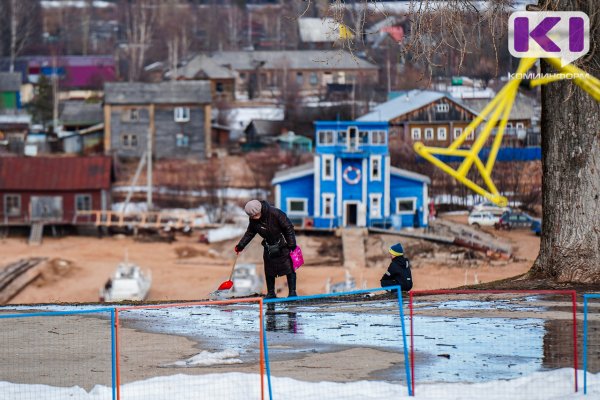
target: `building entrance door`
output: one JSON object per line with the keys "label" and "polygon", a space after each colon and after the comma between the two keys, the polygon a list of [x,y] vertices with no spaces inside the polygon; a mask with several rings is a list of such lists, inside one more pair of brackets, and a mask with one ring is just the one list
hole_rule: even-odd
{"label": "building entrance door", "polygon": [[345,204],[344,223],[345,221],[344,226],[357,226],[358,218],[358,202],[346,202]]}

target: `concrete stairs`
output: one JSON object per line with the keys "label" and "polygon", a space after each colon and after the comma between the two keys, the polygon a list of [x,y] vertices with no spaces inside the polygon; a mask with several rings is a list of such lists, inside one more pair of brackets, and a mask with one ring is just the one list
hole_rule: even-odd
{"label": "concrete stairs", "polygon": [[356,276],[355,272],[366,267],[366,256],[365,246],[366,238],[368,234],[368,230],[364,228],[341,228],[341,233],[343,249],[343,254],[344,266],[351,274]]}
{"label": "concrete stairs", "polygon": [[42,241],[44,226],[45,225],[41,222],[34,222],[31,226],[30,232],[29,241],[28,240],[29,245],[41,245]]}

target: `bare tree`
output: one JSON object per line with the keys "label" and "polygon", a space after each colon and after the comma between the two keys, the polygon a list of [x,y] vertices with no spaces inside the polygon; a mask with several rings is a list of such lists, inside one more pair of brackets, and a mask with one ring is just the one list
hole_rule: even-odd
{"label": "bare tree", "polygon": [[157,0],[131,0],[121,2],[121,14],[124,20],[124,24],[127,42],[124,46],[128,62],[128,77],[129,81],[134,81],[139,80],[143,69],[146,53],[152,42],[153,35],[156,18],[157,4]]}
{"label": "bare tree", "polygon": [[9,71],[14,73],[15,62],[16,58],[20,55],[31,39],[38,22],[36,18],[33,18],[32,10],[37,6],[37,2],[33,0],[9,0],[0,2],[0,19],[2,23],[9,26],[9,56],[10,60]]}
{"label": "bare tree", "polygon": [[86,0],[82,13],[81,19],[82,27],[82,33],[81,37],[82,43],[82,54],[87,56],[88,52],[89,38],[90,29],[90,25],[94,7],[93,0]]}
{"label": "bare tree", "polygon": [[153,45],[156,49],[156,53],[151,55],[167,59],[169,67],[173,70],[177,68],[180,61],[187,59],[192,45],[193,37],[194,13],[198,11],[186,1],[180,0],[169,0],[160,3],[157,13],[157,24],[156,33],[162,39]]}

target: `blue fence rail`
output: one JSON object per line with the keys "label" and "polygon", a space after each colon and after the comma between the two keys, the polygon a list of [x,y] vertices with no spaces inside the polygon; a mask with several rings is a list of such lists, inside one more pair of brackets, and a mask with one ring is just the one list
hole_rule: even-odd
{"label": "blue fence rail", "polygon": [[584,302],[584,314],[583,337],[583,369],[584,379],[583,377],[584,385],[584,395],[587,395],[587,380],[588,344],[588,299],[600,299],[600,294],[583,294]]}

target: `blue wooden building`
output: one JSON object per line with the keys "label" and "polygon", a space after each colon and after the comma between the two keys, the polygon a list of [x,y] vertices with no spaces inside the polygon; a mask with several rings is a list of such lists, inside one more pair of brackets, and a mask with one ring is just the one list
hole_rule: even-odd
{"label": "blue wooden building", "polygon": [[275,191],[275,205],[287,213],[295,224],[320,228],[330,228],[356,226],[391,227],[421,227],[427,225],[428,185],[431,181],[428,177],[402,169],[391,167],[388,146],[388,122],[336,121],[317,121],[315,154],[313,162],[279,172],[272,181]]}

